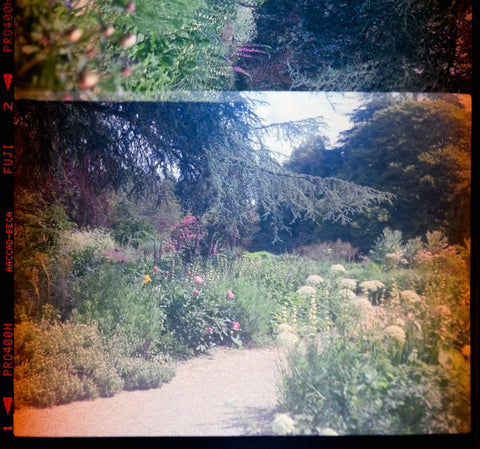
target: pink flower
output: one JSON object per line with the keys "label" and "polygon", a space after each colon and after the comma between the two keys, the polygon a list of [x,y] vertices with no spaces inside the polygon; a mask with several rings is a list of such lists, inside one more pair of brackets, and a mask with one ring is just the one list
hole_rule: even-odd
{"label": "pink flower", "polygon": [[130,76],[133,72],[133,71],[132,67],[128,66],[125,66],[121,71],[121,75],[125,77],[126,77]]}
{"label": "pink flower", "polygon": [[227,296],[231,299],[232,299],[236,296],[229,290],[227,292]]}
{"label": "pink flower", "polygon": [[233,330],[238,331],[240,328],[240,323],[236,321],[235,320],[232,324],[232,326]]}
{"label": "pink flower", "polygon": [[194,282],[198,284],[202,284],[204,281],[202,277],[200,276],[195,276],[194,278]]}
{"label": "pink flower", "polygon": [[126,5],[125,9],[127,13],[132,13],[134,12],[136,8],[136,4],[132,2],[130,2]]}
{"label": "pink flower", "polygon": [[120,42],[120,45],[125,48],[129,48],[135,45],[137,41],[137,39],[136,35],[129,33],[128,33],[124,35]]}
{"label": "pink flower", "polygon": [[208,332],[212,332],[212,328],[210,327],[208,327],[207,330]]}
{"label": "pink flower", "polygon": [[154,266],[153,269],[154,272],[158,272],[158,267],[156,266]]}
{"label": "pink flower", "polygon": [[231,68],[236,72],[240,73],[247,76],[251,78],[251,75],[241,68],[242,67],[235,66]]}
{"label": "pink flower", "polygon": [[111,25],[109,25],[105,27],[103,32],[106,37],[112,36],[115,30],[115,28]]}
{"label": "pink flower", "polygon": [[199,293],[199,292],[196,288],[193,292],[194,295],[198,295]]}

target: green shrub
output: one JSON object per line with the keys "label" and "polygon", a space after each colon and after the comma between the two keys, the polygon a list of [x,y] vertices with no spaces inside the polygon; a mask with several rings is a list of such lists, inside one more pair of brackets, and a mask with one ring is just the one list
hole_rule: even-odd
{"label": "green shrub", "polygon": [[[317,343],[308,344],[305,352],[298,351],[289,354],[289,369],[283,374],[281,407],[296,417],[298,433],[318,434],[325,428],[331,428],[340,434],[403,434],[452,433],[464,431],[470,427],[464,407],[470,407],[464,384],[458,385],[459,376],[451,373],[439,365],[429,365],[419,360],[399,364],[392,361],[381,341],[356,343],[330,340],[319,349]],[[453,401],[452,390],[462,392]]]}
{"label": "green shrub", "polygon": [[305,257],[311,258],[316,261],[325,262],[353,262],[354,259],[359,249],[353,247],[349,242],[344,242],[338,239],[335,242],[331,241],[321,242],[299,247],[295,249],[295,252]]}
{"label": "green shrub", "polygon": [[173,0],[164,4],[149,0],[136,0],[133,9],[125,9],[127,2],[108,1],[100,2],[50,2],[42,0],[35,3],[19,1],[15,24],[19,37],[15,58],[19,88],[25,92],[33,90],[49,99],[55,98],[55,93],[70,93],[67,98],[96,99],[114,94],[120,99],[131,98],[167,98],[173,90],[194,91],[229,89],[234,83],[233,65],[238,57],[236,48],[254,38],[256,30],[252,10],[231,0],[222,2],[207,0]]}
{"label": "green shrub", "polygon": [[124,383],[124,390],[130,390],[158,388],[163,383],[168,381],[173,377],[174,373],[173,369],[160,360],[146,360],[141,358],[127,357],[121,357],[115,361],[117,371]]}
{"label": "green shrub", "polygon": [[123,383],[113,366],[109,363],[107,355],[104,351],[100,335],[96,327],[79,324],[49,324],[45,322],[39,325],[31,322],[23,322],[15,327],[15,355],[16,359],[15,380],[15,396],[17,405],[27,404],[39,406],[50,406],[88,398],[103,397],[111,396],[122,389]]}
{"label": "green shrub", "polygon": [[239,331],[233,323],[240,323],[231,306],[226,299],[226,290],[222,295],[218,295],[204,287],[197,285],[192,281],[182,286],[173,285],[165,299],[165,304],[168,330],[187,347],[195,353],[201,353],[216,345],[234,345],[241,346],[242,342]]}
{"label": "green shrub", "polygon": [[378,237],[372,249],[370,250],[369,255],[375,262],[382,263],[385,267],[390,268],[406,265],[407,261],[404,257],[405,249],[402,240],[402,232],[398,230],[392,230],[388,227],[383,230],[382,236]]}
{"label": "green shrub", "polygon": [[251,284],[241,279],[235,281],[219,283],[218,291],[220,295],[231,289],[236,297],[225,300],[236,318],[241,323],[242,337],[246,342],[251,342],[255,344],[265,343],[271,338],[272,332],[272,322],[276,308],[273,297],[265,286],[258,284]]}

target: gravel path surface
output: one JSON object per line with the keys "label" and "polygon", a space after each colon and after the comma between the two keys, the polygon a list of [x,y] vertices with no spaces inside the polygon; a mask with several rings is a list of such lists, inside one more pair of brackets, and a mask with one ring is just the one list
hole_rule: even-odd
{"label": "gravel path surface", "polygon": [[27,407],[14,411],[14,432],[16,436],[52,437],[101,436],[233,436],[255,434],[271,434],[271,422],[276,411],[278,390],[277,381],[282,357],[277,348],[243,349],[215,348],[210,354],[177,364],[175,377],[169,382],[156,389],[120,393],[111,398],[102,398],[90,401],[81,401],[45,409]]}

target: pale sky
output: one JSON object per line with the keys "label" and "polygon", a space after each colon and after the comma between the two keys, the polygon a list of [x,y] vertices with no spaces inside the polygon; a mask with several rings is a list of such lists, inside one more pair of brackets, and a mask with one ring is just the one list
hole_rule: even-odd
{"label": "pale sky", "polygon": [[[335,144],[338,134],[352,126],[346,114],[351,112],[359,105],[358,95],[354,93],[318,92],[246,92],[242,94],[249,98],[266,102],[268,104],[259,104],[254,111],[263,119],[265,124],[278,123],[301,120],[321,116],[327,126],[320,125],[319,131],[329,138],[331,145]],[[271,139],[268,145],[275,147],[275,150],[289,155],[292,149],[290,145]]]}
{"label": "pale sky", "polygon": [[[362,94],[351,92],[286,92],[263,91],[259,92],[245,92],[241,94],[255,100],[261,100],[267,104],[258,104],[255,108],[256,114],[262,118],[265,124],[278,123],[301,120],[319,116],[323,118],[326,125],[319,125],[319,133],[328,137],[330,141],[329,148],[334,146],[340,132],[344,131],[353,126],[347,115],[352,112],[362,103],[360,99]],[[289,156],[293,150],[292,145],[272,138],[264,141],[270,149]],[[471,97],[467,95],[459,95],[459,99],[463,102],[467,110],[471,110]]]}

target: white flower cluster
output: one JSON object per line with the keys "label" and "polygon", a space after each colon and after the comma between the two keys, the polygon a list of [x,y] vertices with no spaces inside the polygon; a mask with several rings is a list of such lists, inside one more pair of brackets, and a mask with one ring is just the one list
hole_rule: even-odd
{"label": "white flower cluster", "polygon": [[279,435],[285,435],[292,434],[295,429],[295,424],[292,418],[287,414],[277,414],[274,419],[272,426],[272,430],[274,434]]}
{"label": "white flower cluster", "polygon": [[353,291],[356,289],[357,285],[357,280],[349,278],[344,278],[340,280],[339,285],[340,288],[348,289]]}
{"label": "white flower cluster", "polygon": [[400,327],[395,325],[391,325],[391,326],[386,327],[383,332],[386,337],[390,339],[394,340],[402,344],[404,344],[406,340],[406,336],[404,330]]}
{"label": "white flower cluster", "polygon": [[367,314],[371,312],[373,308],[373,306],[367,298],[363,297],[354,297],[356,298],[352,298],[352,305],[359,309],[362,313]]}
{"label": "white flower cluster", "polygon": [[346,298],[344,299],[352,300],[356,298],[356,295],[351,289],[345,288],[339,290],[339,295],[340,293],[341,298]]}
{"label": "white flower cluster", "polygon": [[413,303],[422,302],[422,298],[414,291],[412,290],[405,290],[399,293],[402,300]]}
{"label": "white flower cluster", "polygon": [[306,280],[306,285],[309,286],[313,286],[318,285],[324,282],[324,280],[321,276],[315,275],[310,275]]}
{"label": "white flower cluster", "polygon": [[288,332],[293,333],[293,327],[285,323],[282,323],[277,326],[276,331],[277,334],[280,334]]}
{"label": "white flower cluster", "polygon": [[293,349],[299,341],[298,337],[293,333],[294,331],[292,327],[285,323],[281,323],[276,330],[277,331],[276,344],[281,348],[287,350]]}
{"label": "white flower cluster", "polygon": [[335,264],[330,267],[330,272],[333,273],[343,273],[346,271],[343,265],[339,264]]}
{"label": "white flower cluster", "polygon": [[298,293],[296,294],[309,296],[317,294],[316,293],[316,291],[314,287],[307,285],[303,286],[302,286],[295,292]]}
{"label": "white flower cluster", "polygon": [[369,293],[373,293],[381,289],[385,288],[385,285],[381,282],[377,280],[370,280],[368,281],[363,281],[363,282],[359,284],[359,288],[361,289],[363,293],[367,294]]}
{"label": "white flower cluster", "polygon": [[339,435],[338,432],[337,432],[331,428],[326,427],[328,428],[323,428],[319,431],[319,435],[326,436],[337,436]]}

